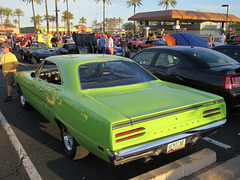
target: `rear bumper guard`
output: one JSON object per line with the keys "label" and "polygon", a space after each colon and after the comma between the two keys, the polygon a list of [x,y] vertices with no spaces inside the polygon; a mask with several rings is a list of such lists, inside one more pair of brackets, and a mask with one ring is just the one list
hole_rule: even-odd
{"label": "rear bumper guard", "polygon": [[186,138],[186,145],[194,143],[199,139],[203,137],[208,135],[213,132],[218,128],[223,126],[226,122],[226,119],[223,119],[223,120],[215,122],[212,123],[207,125],[196,128],[173,136],[171,136],[151,142],[137,146],[119,151],[114,153],[114,152],[109,151],[108,154],[111,163],[115,165],[118,165],[126,163],[135,160],[149,156],[156,156],[160,154],[166,152],[167,146],[169,143]]}

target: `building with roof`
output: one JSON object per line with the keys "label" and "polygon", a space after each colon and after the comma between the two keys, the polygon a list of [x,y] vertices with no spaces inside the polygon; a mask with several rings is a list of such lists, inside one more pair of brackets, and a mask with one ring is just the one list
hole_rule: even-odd
{"label": "building with roof", "polygon": [[[146,12],[138,13],[130,17],[128,20],[137,21],[141,21],[146,22],[142,29],[148,37],[149,32],[158,32],[163,30],[169,33],[173,33],[186,30],[193,33],[197,34],[201,36],[208,34],[213,34],[222,30],[226,29],[226,22],[240,22],[240,18],[236,17],[235,15],[229,14],[218,13],[206,12],[195,11],[175,10],[165,10],[161,11]],[[151,26],[149,22],[154,22],[158,22],[156,26]],[[216,25],[221,24],[220,28]]]}
{"label": "building with roof", "polygon": [[19,33],[19,28],[18,28],[11,24],[0,24],[0,34],[8,34],[13,33],[11,34],[18,33]]}

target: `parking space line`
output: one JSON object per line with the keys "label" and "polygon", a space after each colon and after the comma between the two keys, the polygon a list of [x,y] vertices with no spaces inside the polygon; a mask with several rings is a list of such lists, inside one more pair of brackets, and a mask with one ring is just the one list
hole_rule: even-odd
{"label": "parking space line", "polygon": [[216,145],[221,147],[225,149],[231,149],[231,146],[228,145],[215,140],[208,137],[205,137],[203,138],[204,140]]}
{"label": "parking space line", "polygon": [[0,122],[7,133],[12,144],[17,152],[19,157],[31,180],[42,180],[42,179],[35,167],[31,161],[29,157],[15,134],[7,121],[3,115],[1,111],[0,112]]}

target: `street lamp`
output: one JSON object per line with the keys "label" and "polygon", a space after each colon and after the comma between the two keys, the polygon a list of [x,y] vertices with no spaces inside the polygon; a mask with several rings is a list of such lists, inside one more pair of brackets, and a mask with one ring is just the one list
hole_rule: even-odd
{"label": "street lamp", "polygon": [[226,20],[226,32],[227,30],[228,25],[227,27],[228,21],[228,11],[229,5],[225,5],[227,4],[221,6],[223,7],[227,7],[227,11]]}

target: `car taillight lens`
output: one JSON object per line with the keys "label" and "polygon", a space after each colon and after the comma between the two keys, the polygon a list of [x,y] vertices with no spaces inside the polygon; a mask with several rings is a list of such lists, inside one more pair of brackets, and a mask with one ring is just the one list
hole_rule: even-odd
{"label": "car taillight lens", "polygon": [[240,85],[239,78],[238,74],[231,74],[233,75],[224,76],[223,79],[223,86],[225,89],[229,89],[240,88]]}
{"label": "car taillight lens", "polygon": [[145,128],[141,127],[139,128],[138,128],[130,130],[115,134],[116,142],[120,142],[121,141],[131,139],[142,135],[146,132],[142,131],[142,130]]}
{"label": "car taillight lens", "polygon": [[205,118],[220,114],[221,113],[220,108],[216,108],[212,109],[209,109],[203,112],[203,117]]}

